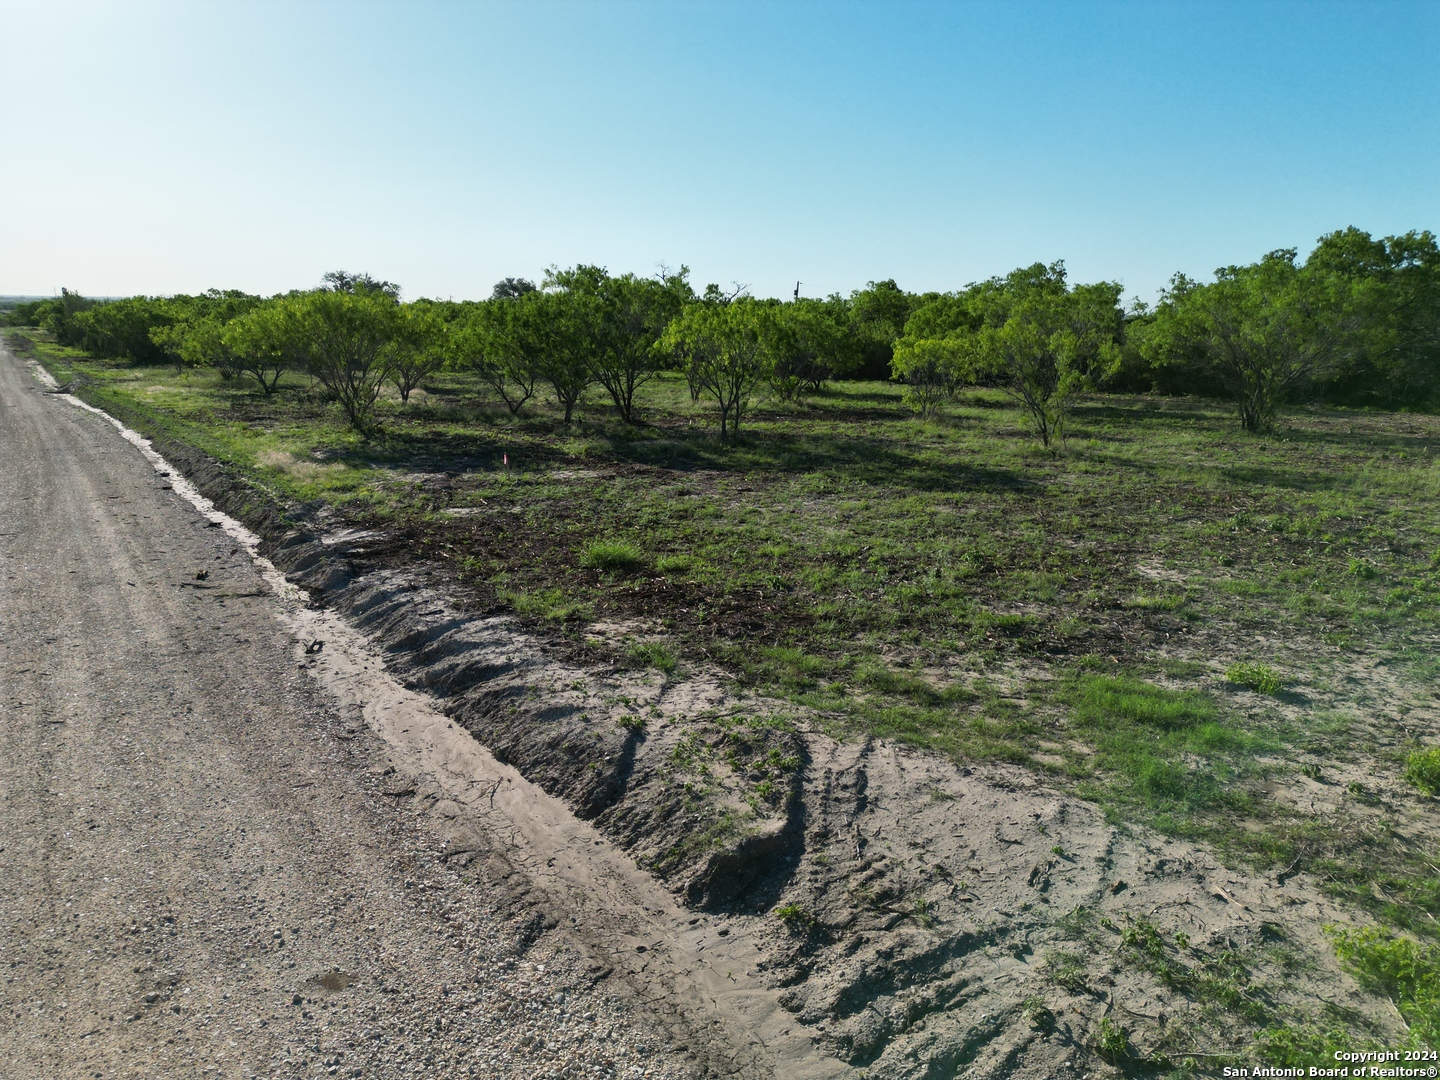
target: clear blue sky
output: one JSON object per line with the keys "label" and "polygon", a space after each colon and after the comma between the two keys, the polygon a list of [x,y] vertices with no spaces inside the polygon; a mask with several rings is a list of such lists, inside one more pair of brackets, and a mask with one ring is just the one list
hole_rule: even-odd
{"label": "clear blue sky", "polygon": [[759,294],[823,294],[891,276],[909,290],[949,289],[1038,260],[1065,259],[1074,280],[1114,279],[1149,299],[1176,269],[1199,275],[1352,224],[1377,234],[1440,226],[1440,3],[944,3],[306,3],[0,3],[0,293],[48,294],[63,285],[94,295],[193,291],[216,285],[268,292],[313,285],[327,269],[363,270],[401,283],[407,296],[485,296],[495,279],[583,261],[642,272],[687,263],[695,283],[743,281]]}

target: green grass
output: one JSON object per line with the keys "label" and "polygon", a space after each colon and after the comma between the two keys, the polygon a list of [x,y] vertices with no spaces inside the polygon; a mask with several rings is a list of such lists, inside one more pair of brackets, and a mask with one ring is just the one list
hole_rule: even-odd
{"label": "green grass", "polygon": [[1081,735],[1091,752],[1085,756],[1080,790],[1123,816],[1142,820],[1174,835],[1201,835],[1214,831],[1227,813],[1256,813],[1255,798],[1242,784],[1255,753],[1276,747],[1263,736],[1229,721],[1209,696],[1197,690],[1175,691],[1129,676],[1080,675],[1058,693],[1058,699],[1069,708],[1072,730]]}
{"label": "green grass", "polygon": [[807,929],[813,926],[816,920],[813,915],[800,905],[796,903],[788,903],[774,908],[773,914],[793,929]]}
{"label": "green grass", "polygon": [[662,642],[646,642],[630,646],[626,652],[627,659],[636,666],[652,668],[667,674],[673,673],[679,664],[674,655]]}
{"label": "green grass", "polygon": [[1232,665],[1226,672],[1226,680],[1230,683],[1248,688],[1263,694],[1274,695],[1280,692],[1284,684],[1282,677],[1272,668],[1265,664],[1257,662],[1242,662]]}
{"label": "green grass", "polygon": [[541,588],[529,591],[500,590],[497,594],[498,599],[508,604],[518,615],[535,618],[554,623],[589,619],[593,611],[586,602],[567,597],[560,588]]}
{"label": "green grass", "polygon": [[1407,1046],[1440,1049],[1440,947],[1421,944],[1410,938],[1392,934],[1377,927],[1329,929],[1336,951],[1345,966],[1363,985],[1390,998],[1408,1026]]}
{"label": "green grass", "polygon": [[1405,772],[1405,779],[1415,787],[1431,795],[1440,794],[1440,747],[1419,751],[1409,755]]}
{"label": "green grass", "polygon": [[614,575],[631,574],[644,566],[646,560],[642,552],[633,544],[625,541],[607,540],[593,540],[586,544],[580,553],[579,566]]}

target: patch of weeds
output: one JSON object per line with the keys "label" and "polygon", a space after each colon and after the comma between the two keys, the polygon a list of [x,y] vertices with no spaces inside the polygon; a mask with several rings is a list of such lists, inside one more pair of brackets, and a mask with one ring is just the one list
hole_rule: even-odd
{"label": "patch of weeds", "polygon": [[784,753],[779,747],[771,747],[763,760],[763,766],[782,772],[788,772],[799,768],[801,761],[798,755]]}
{"label": "patch of weeds", "polygon": [[1360,781],[1350,781],[1346,786],[1346,793],[1364,805],[1371,806],[1378,805],[1381,800]]}
{"label": "patch of weeds", "polygon": [[1284,680],[1277,671],[1264,663],[1256,662],[1239,662],[1227,669],[1225,677],[1228,683],[1245,687],[1268,696],[1278,694],[1284,686]]}
{"label": "patch of weeds", "polygon": [[619,575],[633,573],[645,565],[645,556],[636,546],[626,541],[598,539],[591,541],[582,549],[579,562],[582,567],[597,570],[604,574]]}
{"label": "patch of weeds", "polygon": [[1167,731],[1192,729],[1215,720],[1217,712],[1214,702],[1198,691],[1172,691],[1141,680],[1123,676],[1086,676],[1078,680],[1072,699],[1081,722],[1092,724],[1120,720],[1144,729]]}
{"label": "patch of weeds", "polygon": [[703,775],[708,774],[708,761],[710,754],[710,749],[703,739],[695,732],[688,732],[678,740],[669,753],[670,761],[679,768],[697,772]]}
{"label": "patch of weeds", "polygon": [[1021,1008],[1022,1015],[1031,1028],[1038,1031],[1047,1030],[1053,1025],[1055,1017],[1052,1011],[1045,1003],[1044,999],[1038,996],[1030,996],[1023,1001]]}
{"label": "patch of weeds", "polygon": [[653,668],[667,674],[673,673],[676,669],[678,662],[676,658],[664,644],[659,642],[646,642],[632,645],[627,649],[626,658],[633,666]]}
{"label": "patch of weeds", "polygon": [[497,593],[497,598],[506,603],[521,617],[539,618],[549,622],[588,621],[594,616],[590,604],[567,597],[560,588],[542,588],[531,591],[520,591],[502,590]]}
{"label": "patch of weeds", "polygon": [[773,914],[784,922],[790,929],[807,930],[814,926],[816,921],[815,917],[803,907],[797,903],[792,902],[774,908]]}
{"label": "patch of weeds", "polygon": [[695,825],[656,862],[655,867],[661,872],[691,863],[720,848],[728,845],[745,833],[748,820],[734,810],[727,807],[717,813],[706,813],[706,808],[696,804],[687,804],[687,809],[693,810],[697,819]]}
{"label": "patch of weeds", "polygon": [[1440,747],[1415,752],[1409,755],[1404,776],[1407,782],[1429,795],[1440,795]]}
{"label": "patch of weeds", "polygon": [[1223,809],[1250,811],[1252,798],[1232,782],[1248,757],[1265,745],[1260,739],[1224,724],[1215,703],[1200,691],[1174,691],[1128,676],[1082,675],[1060,692],[1060,701],[1071,706],[1074,725],[1094,742],[1095,753],[1090,761],[1106,778],[1105,782],[1080,784],[1079,792],[1111,806],[1144,811],[1151,823],[1174,835],[1195,835],[1198,827],[1192,819],[1198,811]]}
{"label": "patch of weeds", "polygon": [[697,566],[697,560],[688,555],[670,555],[659,558],[656,562],[656,571],[666,575],[683,575],[692,571]]}
{"label": "patch of weeds", "polygon": [[641,731],[645,730],[647,723],[646,718],[639,715],[624,715],[619,718],[617,722],[618,726],[629,731]]}
{"label": "patch of weeds", "polygon": [[1085,905],[1079,905],[1066,914],[1057,919],[1055,925],[1063,937],[1073,940],[1083,940],[1089,936],[1091,928],[1095,921],[1095,913],[1093,909]]}
{"label": "patch of weeds", "polygon": [[[1192,966],[1186,964],[1175,955],[1154,923],[1142,917],[1132,920],[1121,934],[1121,955],[1128,962],[1148,972],[1164,985],[1189,995],[1199,1001],[1215,1005],[1252,1022],[1262,1023],[1269,1018],[1269,1012],[1251,981],[1243,957],[1236,950],[1224,950],[1212,956],[1204,956],[1199,964]],[[1177,933],[1174,948],[1178,950],[1189,949],[1188,936]]]}
{"label": "patch of weeds", "polygon": [[1161,657],[1155,663],[1156,669],[1166,676],[1176,679],[1196,679],[1205,674],[1210,670],[1206,665],[1197,661],[1176,659],[1168,657]]}
{"label": "patch of weeds", "polygon": [[1267,1064],[1278,1067],[1303,1069],[1312,1066],[1334,1066],[1336,1050],[1355,1051],[1369,1049],[1374,1045],[1370,1040],[1358,1039],[1353,1031],[1339,1029],[1323,1030],[1307,1025],[1296,1026],[1287,1024],[1273,1027],[1261,1031],[1250,1048],[1252,1053]]}
{"label": "patch of weeds", "polygon": [[1109,1017],[1101,1019],[1096,1038],[1096,1050],[1104,1057],[1113,1063],[1127,1055],[1129,1044],[1128,1031]]}
{"label": "patch of weeds", "polygon": [[1366,987],[1390,998],[1408,1026],[1408,1043],[1413,1046],[1440,1047],[1440,948],[1397,935],[1378,927],[1338,928],[1332,926],[1325,928],[1343,965]]}
{"label": "patch of weeds", "polygon": [[1089,963],[1083,954],[1059,950],[1050,950],[1044,958],[1043,970],[1053,983],[1073,993],[1084,993],[1088,988]]}
{"label": "patch of weeds", "polygon": [[771,682],[787,690],[804,690],[816,688],[825,680],[834,678],[844,666],[828,658],[808,654],[801,649],[788,647],[765,647],[760,649],[747,666],[759,681]]}

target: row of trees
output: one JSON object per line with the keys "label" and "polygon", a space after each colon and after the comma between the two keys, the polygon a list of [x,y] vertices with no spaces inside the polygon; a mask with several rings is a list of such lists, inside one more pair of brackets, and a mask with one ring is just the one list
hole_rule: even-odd
{"label": "row of trees", "polygon": [[1377,239],[1353,228],[1326,235],[1302,263],[1294,249],[1277,250],[1251,265],[1221,268],[1209,284],[1176,275],[1155,309],[1137,308],[1130,322],[1130,337],[1160,390],[1178,387],[1227,392],[1236,402],[1243,425],[1252,432],[1270,427],[1278,404],[1297,397],[1317,397],[1343,403],[1426,409],[1440,407],[1440,249],[1429,231]]}
{"label": "row of trees", "polygon": [[1294,249],[1275,250],[1254,264],[1220,268],[1210,283],[1176,275],[1153,308],[1138,302],[1122,311],[1117,283],[1068,286],[1063,264],[1039,264],[948,294],[927,297],[913,309],[895,346],[891,373],[906,384],[906,397],[920,411],[931,411],[965,385],[1001,386],[1017,400],[1035,432],[1045,445],[1062,432],[1070,401],[1077,391],[1101,388],[1230,395],[1247,431],[1267,430],[1282,403],[1305,396],[1341,403],[1420,408],[1440,406],[1440,248],[1429,232],[1379,239],[1354,228],[1326,235],[1303,263]]}
{"label": "row of trees", "polygon": [[766,383],[779,398],[792,401],[837,377],[892,377],[904,384],[906,401],[919,412],[933,412],[966,386],[999,386],[1012,395],[1043,444],[1061,436],[1074,394],[1096,388],[1231,395],[1247,430],[1264,430],[1284,401],[1307,395],[1345,403],[1421,408],[1440,406],[1440,250],[1429,232],[1378,239],[1349,228],[1326,236],[1302,263],[1293,249],[1273,252],[1254,264],[1221,268],[1208,283],[1177,275],[1153,308],[1137,302],[1125,309],[1116,283],[1070,285],[1062,263],[1038,264],[949,293],[910,294],[886,280],[845,296],[779,303],[709,286],[697,296],[684,267],[645,278],[589,266],[550,270],[540,285],[507,277],[484,302],[400,301],[398,286],[363,275],[328,273],[319,289],[264,299],[236,291],[97,302],[72,294],[20,305],[7,321],[46,327],[61,341],[105,357],[215,367],[227,378],[248,377],[270,395],[286,371],[308,372],[328,390],[356,429],[367,429],[383,386],[393,383],[402,400],[443,365],[476,372],[514,415],[548,386],[569,422],[586,390],[600,386],[625,422],[636,420],[636,391],[661,370],[682,370],[694,398],[714,401],[723,438],[733,440],[757,389]]}
{"label": "row of trees", "polygon": [[226,378],[248,378],[270,396],[286,372],[305,372],[322,384],[356,429],[367,430],[383,387],[392,383],[405,403],[421,381],[444,366],[475,373],[515,415],[546,386],[560,405],[567,425],[585,392],[600,386],[625,422],[635,422],[637,390],[662,370],[683,370],[694,398],[715,401],[723,439],[736,439],[743,414],[762,382],[787,401],[820,389],[827,380],[859,371],[882,336],[853,318],[844,300],[761,301],[711,285],[700,296],[690,287],[686,268],[645,278],[584,265],[548,273],[541,285],[507,277],[484,302],[400,301],[398,286],[363,275],[328,273],[320,288],[266,299],[238,292],[94,302],[65,291],[60,297],[21,305],[9,320],[18,325],[42,325],[62,341],[104,357],[215,368]]}

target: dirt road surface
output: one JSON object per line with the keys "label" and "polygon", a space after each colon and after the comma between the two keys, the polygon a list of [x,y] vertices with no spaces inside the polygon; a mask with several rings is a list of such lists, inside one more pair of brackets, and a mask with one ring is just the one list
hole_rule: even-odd
{"label": "dirt road surface", "polygon": [[[474,860],[443,859],[444,831],[395,797],[394,750],[304,668],[309,660],[276,618],[278,601],[241,545],[194,510],[108,420],[47,391],[26,366],[0,348],[0,969],[0,1077],[591,1076],[682,1077],[716,1067],[715,1043],[689,1037],[705,1017],[677,1018],[638,998],[644,986],[611,977],[583,945],[583,917],[540,913],[531,882],[500,845],[478,840]],[[735,1075],[771,1073],[753,1053],[735,1064]]]}

